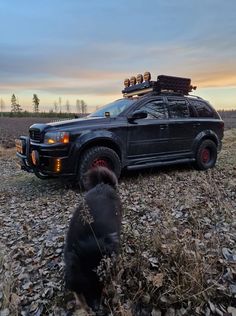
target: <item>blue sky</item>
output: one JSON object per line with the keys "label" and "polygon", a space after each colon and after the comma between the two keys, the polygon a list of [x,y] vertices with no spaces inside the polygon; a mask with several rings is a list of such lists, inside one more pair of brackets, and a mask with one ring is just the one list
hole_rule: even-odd
{"label": "blue sky", "polygon": [[200,0],[196,1],[186,0],[127,1],[63,0],[42,0],[38,1],[26,0],[0,0],[0,98],[5,102],[5,109],[10,103],[11,94],[15,93],[24,109],[32,109],[32,93],[37,93],[41,101],[40,108],[47,110],[53,108],[53,103],[61,97],[63,105],[68,99],[72,110],[76,99],[84,99],[91,109],[120,97],[124,78],[149,70],[154,78],[160,74],[164,74],[190,77],[198,87],[196,94],[208,99],[217,108],[236,108],[236,0]]}

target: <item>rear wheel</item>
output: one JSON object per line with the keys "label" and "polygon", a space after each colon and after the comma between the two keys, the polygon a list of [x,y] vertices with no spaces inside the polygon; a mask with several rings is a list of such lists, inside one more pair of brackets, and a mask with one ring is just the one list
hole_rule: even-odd
{"label": "rear wheel", "polygon": [[196,169],[201,170],[206,170],[214,167],[217,159],[217,147],[215,143],[211,140],[204,140],[199,146],[196,152],[196,161],[195,163]]}
{"label": "rear wheel", "polygon": [[87,150],[82,156],[80,160],[78,172],[78,181],[81,186],[82,186],[82,180],[84,173],[86,173],[89,169],[94,168],[100,166],[106,167],[114,172],[117,177],[118,178],[119,178],[121,171],[121,164],[120,159],[116,152],[113,150],[107,147],[100,146],[96,146]]}

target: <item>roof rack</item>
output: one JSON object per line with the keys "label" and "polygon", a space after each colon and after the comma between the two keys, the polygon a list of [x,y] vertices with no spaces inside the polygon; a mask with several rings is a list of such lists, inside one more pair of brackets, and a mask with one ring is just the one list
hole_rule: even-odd
{"label": "roof rack", "polygon": [[157,81],[151,81],[151,76],[150,72],[145,72],[144,75],[138,74],[137,77],[132,76],[130,79],[125,79],[124,83],[125,87],[122,91],[124,97],[131,97],[135,95],[143,95],[150,92],[157,92],[159,93],[165,91],[179,93],[184,95],[188,95],[192,90],[196,90],[196,86],[191,86],[191,79],[187,78],[173,76],[161,75],[157,76]]}

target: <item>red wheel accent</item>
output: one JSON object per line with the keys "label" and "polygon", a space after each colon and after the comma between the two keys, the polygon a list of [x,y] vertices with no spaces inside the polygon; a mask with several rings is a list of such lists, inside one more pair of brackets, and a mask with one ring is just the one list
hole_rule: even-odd
{"label": "red wheel accent", "polygon": [[208,148],[204,148],[201,153],[201,159],[203,163],[208,163],[210,159],[210,150]]}
{"label": "red wheel accent", "polygon": [[109,166],[108,161],[102,158],[98,158],[96,159],[92,162],[91,167],[94,168],[100,166],[104,167],[109,168]]}

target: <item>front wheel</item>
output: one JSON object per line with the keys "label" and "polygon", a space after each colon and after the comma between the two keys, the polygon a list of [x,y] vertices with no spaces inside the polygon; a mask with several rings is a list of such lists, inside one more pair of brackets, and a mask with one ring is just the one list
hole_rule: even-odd
{"label": "front wheel", "polygon": [[101,166],[106,167],[114,172],[117,178],[119,178],[121,171],[121,164],[120,159],[116,152],[113,150],[107,147],[99,146],[95,146],[85,151],[83,155],[82,155],[79,163],[78,174],[78,181],[81,186],[84,173],[86,173],[89,169]]}
{"label": "front wheel", "polygon": [[217,158],[217,147],[215,143],[211,140],[204,140],[199,146],[196,152],[196,157],[195,155],[196,160],[195,165],[196,169],[201,170],[206,170],[215,166]]}

